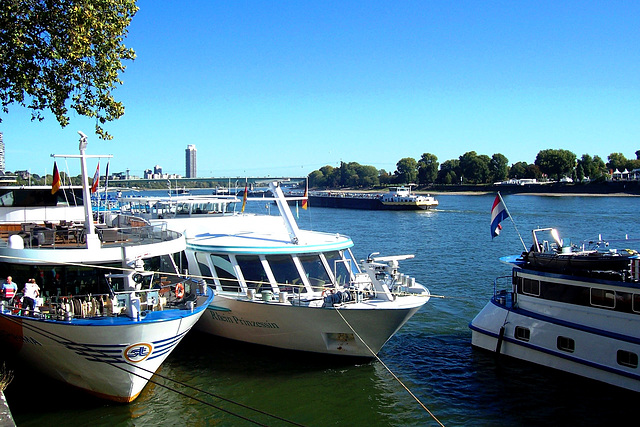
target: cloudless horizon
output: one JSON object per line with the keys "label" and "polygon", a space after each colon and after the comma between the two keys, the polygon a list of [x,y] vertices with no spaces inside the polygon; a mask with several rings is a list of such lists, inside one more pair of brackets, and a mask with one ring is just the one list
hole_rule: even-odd
{"label": "cloudless horizon", "polygon": [[[540,149],[564,149],[603,158],[617,151],[632,160],[640,146],[640,30],[640,3],[619,1],[461,2],[429,1],[376,1],[313,2],[221,1],[195,0],[184,2],[140,0],[125,43],[136,51],[137,59],[128,62],[114,97],[125,104],[125,116],[103,126],[115,139],[103,142],[94,133],[95,122],[70,112],[70,123],[64,130],[47,110],[44,122],[31,121],[29,109],[12,104],[0,123],[5,145],[5,167],[7,171],[28,170],[37,174],[52,173],[52,154],[78,154],[78,130],[89,136],[88,155],[111,154],[110,173],[128,170],[137,176],[159,164],[165,173],[185,175],[185,149],[190,143],[197,147],[197,173],[198,177],[303,176],[325,165],[337,167],[341,161],[356,162],[393,172],[399,159],[410,156],[418,161],[424,152],[436,155],[440,163],[472,151],[489,156],[502,152],[511,164],[521,161],[533,163]],[[59,169],[79,174],[78,160],[58,160]],[[89,160],[89,174],[95,169],[96,159]]]}

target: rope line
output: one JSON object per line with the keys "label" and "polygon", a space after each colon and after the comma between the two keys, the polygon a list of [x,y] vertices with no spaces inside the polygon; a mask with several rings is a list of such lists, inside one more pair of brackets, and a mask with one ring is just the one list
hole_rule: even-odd
{"label": "rope line", "polygon": [[369,350],[373,356],[390,374],[408,393],[426,412],[430,415],[433,420],[437,422],[440,426],[445,427],[438,419],[419,399],[391,370],[368,345],[360,336],[345,318],[339,310],[335,308],[336,311],[340,316],[345,323],[365,346]]}

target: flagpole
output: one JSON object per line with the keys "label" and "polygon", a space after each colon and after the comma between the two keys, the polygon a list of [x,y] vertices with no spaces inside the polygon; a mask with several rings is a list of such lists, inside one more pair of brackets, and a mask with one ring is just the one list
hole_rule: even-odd
{"label": "flagpole", "polygon": [[512,216],[511,215],[506,204],[503,199],[499,191],[497,193],[500,200],[505,208],[506,211],[508,216],[513,224],[516,231],[525,251],[527,251],[527,248],[519,231]]}

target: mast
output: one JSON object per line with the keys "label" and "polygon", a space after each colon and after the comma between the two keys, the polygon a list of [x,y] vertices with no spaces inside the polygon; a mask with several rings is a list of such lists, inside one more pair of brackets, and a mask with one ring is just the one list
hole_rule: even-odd
{"label": "mast", "polygon": [[278,182],[270,182],[269,187],[275,197],[275,200],[281,215],[283,217],[288,233],[293,244],[298,244],[299,240],[298,235],[299,229]]}

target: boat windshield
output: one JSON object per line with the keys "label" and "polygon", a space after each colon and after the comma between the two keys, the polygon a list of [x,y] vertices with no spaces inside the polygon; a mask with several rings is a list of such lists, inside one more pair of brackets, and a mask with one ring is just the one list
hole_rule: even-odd
{"label": "boat windshield", "polygon": [[312,254],[308,255],[302,255],[298,257],[306,273],[308,279],[314,291],[321,291],[325,288],[323,287],[332,285],[330,278],[319,255],[317,254]]}
{"label": "boat windshield", "polygon": [[237,278],[234,272],[233,265],[227,255],[211,255],[211,261],[215,270],[215,274],[219,281],[224,291],[230,291],[235,292],[239,290],[240,286]]}
{"label": "boat windshield", "polygon": [[293,286],[300,286],[302,283],[300,276],[291,256],[289,255],[267,255],[266,258],[269,264],[271,270],[279,286],[281,291],[299,291],[301,290],[293,288]]}
{"label": "boat windshield", "polygon": [[236,255],[236,260],[241,270],[248,288],[259,290],[264,287],[270,287],[269,279],[268,278],[259,256],[253,255]]}
{"label": "boat windshield", "polygon": [[333,252],[328,252],[324,254],[328,264],[332,270],[333,273],[336,279],[336,283],[339,285],[349,285],[351,278],[351,260],[344,260],[340,252],[338,250]]}

